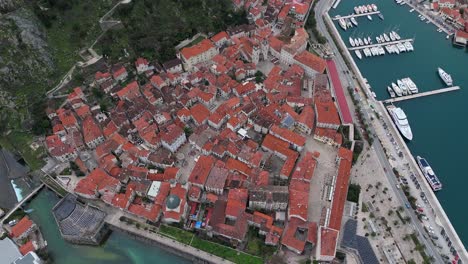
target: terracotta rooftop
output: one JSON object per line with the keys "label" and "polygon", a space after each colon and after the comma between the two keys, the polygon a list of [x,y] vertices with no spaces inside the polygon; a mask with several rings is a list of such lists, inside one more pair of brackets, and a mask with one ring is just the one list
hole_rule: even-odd
{"label": "terracotta rooftop", "polygon": [[32,220],[30,220],[28,216],[24,216],[18,223],[11,228],[10,235],[12,238],[16,238],[19,237],[30,228],[34,224]]}
{"label": "terracotta rooftop", "polygon": [[185,59],[188,60],[192,57],[194,57],[206,52],[212,48],[216,48],[215,47],[211,41],[207,39],[205,39],[200,42],[194,45],[195,46],[187,47],[183,48],[180,52]]}
{"label": "terracotta rooftop", "polygon": [[326,64],[325,60],[313,54],[308,51],[303,51],[295,56],[294,58],[301,63],[311,68],[317,72],[319,73],[323,73],[324,72],[326,68]]}
{"label": "terracotta rooftop", "polygon": [[193,169],[189,177],[188,181],[192,183],[193,184],[197,184],[201,186],[204,186],[210,172],[215,163],[216,159],[214,157],[210,156],[200,156]]}

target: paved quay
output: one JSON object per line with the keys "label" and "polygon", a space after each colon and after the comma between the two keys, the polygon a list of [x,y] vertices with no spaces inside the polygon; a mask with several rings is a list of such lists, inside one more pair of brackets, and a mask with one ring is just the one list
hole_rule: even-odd
{"label": "paved quay", "polygon": [[[369,115],[373,113],[369,106],[371,104],[376,107],[375,111],[382,114],[388,122],[391,121],[384,107],[380,104],[371,96],[371,92],[366,85],[363,77],[359,69],[352,58],[339,34],[328,13],[330,3],[324,1],[320,1],[317,6],[316,16],[317,20],[317,25],[320,31],[324,33],[328,40],[333,44],[331,37],[328,36],[328,33],[333,34],[337,42],[335,44],[343,50],[343,55],[349,62],[351,67],[351,71],[356,75],[356,80],[368,99],[360,98],[365,119],[369,119]],[[426,183],[421,185],[424,188],[431,205],[433,213],[437,221],[443,225],[446,232],[458,253],[463,263],[468,263],[468,255],[462,243],[433,192],[429,189],[425,180],[421,180]],[[405,208],[406,213],[411,217],[414,227],[417,232],[419,238],[422,242],[428,255],[433,256],[436,263],[445,263],[437,249],[427,236],[414,211]],[[380,142],[376,140],[373,146],[376,150],[376,152],[382,166],[388,170],[386,174],[395,189],[396,177],[391,169],[392,168]],[[413,157],[406,144],[400,142],[402,145],[401,149],[404,151],[405,157]],[[340,61],[341,55],[336,51],[335,53],[342,70],[346,72],[347,66]],[[421,176],[420,171],[414,167],[414,160],[410,158],[411,168],[415,175]],[[402,192],[397,192],[403,205],[407,200]],[[392,134],[403,140],[397,131],[389,125],[392,129]],[[327,23],[330,29],[330,33],[324,24]],[[374,129],[371,125],[371,131],[376,134]],[[349,81],[350,85],[355,82]]]}
{"label": "paved quay", "polygon": [[113,214],[115,215],[106,218],[106,223],[112,227],[136,236],[142,238],[149,240],[166,247],[174,250],[183,254],[180,255],[187,257],[187,255],[192,256],[198,260],[202,260],[208,263],[219,264],[217,263],[233,264],[233,262],[219,257],[198,249],[169,238],[158,234],[153,233],[143,229],[138,229],[133,225],[129,225],[124,223],[119,220],[120,214]]}

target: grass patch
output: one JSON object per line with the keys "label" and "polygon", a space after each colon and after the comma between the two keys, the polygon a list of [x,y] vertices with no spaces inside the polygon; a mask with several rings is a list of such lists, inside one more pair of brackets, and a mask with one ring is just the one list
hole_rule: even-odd
{"label": "grass patch", "polygon": [[276,250],[276,247],[272,246],[269,246],[264,243],[264,239],[257,237],[249,237],[248,243],[245,251],[250,254],[252,255],[259,256],[265,259],[265,260],[272,256]]}
{"label": "grass patch", "polygon": [[179,228],[169,226],[165,225],[161,225],[159,231],[160,234],[171,238],[185,244],[190,244],[191,241],[194,234]]}
{"label": "grass patch", "polygon": [[191,246],[212,254],[236,263],[243,264],[262,264],[263,262],[262,258],[253,256],[237,251],[234,249],[214,243],[201,239],[197,237],[194,237]]}
{"label": "grass patch", "polygon": [[45,164],[42,158],[44,154],[44,149],[41,145],[35,152],[29,147],[32,142],[32,135],[28,133],[24,132],[13,131],[10,134],[0,137],[0,146],[14,153],[18,153],[22,156],[26,163],[32,171],[39,169]]}

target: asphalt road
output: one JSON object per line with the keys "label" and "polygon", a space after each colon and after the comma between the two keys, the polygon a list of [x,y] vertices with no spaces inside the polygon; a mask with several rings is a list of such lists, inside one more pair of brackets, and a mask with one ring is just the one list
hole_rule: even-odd
{"label": "asphalt road", "polygon": [[[443,263],[445,262],[435,248],[431,241],[429,241],[424,237],[425,232],[417,217],[412,209],[408,209],[405,205],[409,201],[401,190],[396,188],[397,181],[392,169],[381,144],[377,138],[374,139],[373,147],[379,160],[380,164],[386,172],[386,175],[403,208],[405,208],[406,212],[410,217],[413,223],[413,226],[418,234],[419,239],[425,246],[426,253],[430,256],[434,257],[436,263]],[[347,72],[349,71],[330,34],[327,29],[323,16],[329,9],[331,2],[321,0],[323,1],[318,2],[315,8],[315,16],[317,23],[317,28],[327,39],[331,49],[335,55],[334,59],[337,65],[342,80],[346,80],[351,87],[354,87],[354,80]],[[362,105],[361,104],[363,111],[363,116],[367,123],[371,124],[370,119],[369,109]],[[375,131],[372,125],[369,126],[369,127],[373,135],[376,135]],[[358,92],[358,101],[361,102],[366,99],[361,98]]]}

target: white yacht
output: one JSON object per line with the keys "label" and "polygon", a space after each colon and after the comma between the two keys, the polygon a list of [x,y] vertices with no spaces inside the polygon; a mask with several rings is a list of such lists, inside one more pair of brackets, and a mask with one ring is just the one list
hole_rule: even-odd
{"label": "white yacht", "polygon": [[403,95],[402,91],[396,84],[392,82],[391,84],[392,88],[395,92],[397,95],[397,96],[401,96]]}
{"label": "white yacht", "polygon": [[367,38],[363,38],[363,41],[365,45],[368,45],[369,44]]}
{"label": "white yacht", "polygon": [[401,133],[406,139],[411,140],[412,140],[413,136],[408,120],[406,115],[402,109],[393,105],[388,105],[387,108],[395,124]]}
{"label": "white yacht", "polygon": [[385,55],[385,51],[383,47],[381,46],[378,47],[379,53],[379,55]]}
{"label": "white yacht", "polygon": [[359,44],[360,46],[364,45],[364,43],[362,39],[360,38],[358,38]]}
{"label": "white yacht", "polygon": [[367,7],[366,6],[362,6],[364,12],[362,13],[367,13],[368,11]]}
{"label": "white yacht", "polygon": [[376,5],[375,4],[371,4],[373,11],[376,11],[374,12],[378,11],[378,9]]}
{"label": "white yacht", "polygon": [[387,90],[390,95],[391,98],[394,98],[396,94],[395,93],[391,88],[387,86]]}
{"label": "white yacht", "polygon": [[385,48],[387,52],[387,53],[392,54],[393,52],[393,50],[392,50],[390,45],[386,45]]}
{"label": "white yacht", "polygon": [[400,52],[397,46],[396,45],[392,45],[392,47],[395,53],[397,54],[401,53]]}
{"label": "white yacht", "polygon": [[345,21],[347,25],[348,29],[349,28],[353,27],[353,25],[349,19],[345,19]]}
{"label": "white yacht", "polygon": [[364,48],[366,49],[363,49],[364,54],[366,57],[370,57],[371,56],[371,52],[370,52],[369,48]]}
{"label": "white yacht", "polygon": [[354,18],[356,17],[351,17],[350,20],[352,23],[353,24],[356,26],[358,26],[358,23],[356,19]]}
{"label": "white yacht", "polygon": [[381,43],[381,40],[379,36],[377,36],[376,39],[377,43]]}
{"label": "white yacht", "polygon": [[369,4],[367,6],[368,12],[372,12],[373,10],[372,6]]}
{"label": "white yacht", "polygon": [[396,44],[398,49],[399,49],[400,52],[405,52],[406,50],[405,46],[401,43],[397,43],[399,44]]}
{"label": "white yacht", "polygon": [[397,80],[397,84],[401,89],[403,92],[403,94],[408,93],[406,94],[411,94],[411,93],[406,85],[403,81],[399,80]]}
{"label": "white yacht", "polygon": [[359,7],[355,6],[354,9],[355,14],[360,14],[360,10]]}
{"label": "white yacht", "polygon": [[413,45],[408,41],[406,42],[404,42],[405,47],[407,51],[413,51],[414,49]]}
{"label": "white yacht", "polygon": [[395,35],[396,40],[400,40],[401,38],[399,34],[395,31],[393,31],[394,37]]}
{"label": "white yacht", "polygon": [[396,39],[392,31],[391,33],[390,31],[389,36],[391,40],[391,41],[395,41]]}
{"label": "white yacht", "polygon": [[347,29],[347,25],[344,19],[342,18],[341,18],[337,21],[339,21],[339,25],[344,29],[342,30],[346,30]]}
{"label": "white yacht", "polygon": [[447,86],[451,86],[453,85],[453,81],[451,75],[446,72],[441,68],[439,66],[438,71],[438,73],[440,77],[444,82]]}
{"label": "white yacht", "polygon": [[410,12],[411,13],[415,11],[415,9],[410,9],[409,13]]}
{"label": "white yacht", "polygon": [[367,37],[368,43],[371,44],[372,44],[372,39],[369,37]]}
{"label": "white yacht", "polygon": [[349,42],[352,47],[356,46],[355,45],[355,43],[353,39],[354,38],[349,37]]}
{"label": "white yacht", "polygon": [[362,59],[362,55],[360,51],[359,50],[355,50],[355,52],[356,56],[360,59]]}
{"label": "white yacht", "polygon": [[390,39],[386,33],[384,33],[383,36],[386,42],[389,42],[390,40]]}
{"label": "white yacht", "polygon": [[402,80],[406,85],[409,90],[412,94],[415,94],[419,92],[418,89],[418,88],[414,82],[408,77],[407,78],[403,78]]}
{"label": "white yacht", "polygon": [[367,15],[368,20],[372,21],[372,19],[371,15]]}

